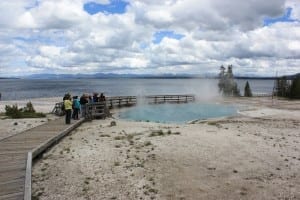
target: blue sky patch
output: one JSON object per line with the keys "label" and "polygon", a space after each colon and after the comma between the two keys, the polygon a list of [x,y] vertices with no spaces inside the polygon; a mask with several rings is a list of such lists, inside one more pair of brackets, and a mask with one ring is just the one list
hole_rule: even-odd
{"label": "blue sky patch", "polygon": [[85,4],[84,5],[84,10],[91,15],[93,15],[100,12],[107,14],[121,14],[126,12],[126,8],[129,3],[121,0],[111,0],[110,3],[111,4],[101,4],[93,2],[89,2]]}
{"label": "blue sky patch", "polygon": [[185,36],[181,34],[174,33],[174,31],[159,31],[155,33],[154,36],[153,43],[157,44],[161,42],[161,40],[165,37],[171,38],[179,40]]}
{"label": "blue sky patch", "polygon": [[283,16],[281,16],[277,18],[265,18],[264,21],[264,26],[268,26],[277,22],[293,22],[298,20],[295,20],[291,19],[291,14],[293,9],[291,8],[287,8],[286,11]]}
{"label": "blue sky patch", "polygon": [[141,44],[139,45],[141,49],[145,49],[150,45],[145,44],[147,43],[141,42],[143,43],[139,43]]}

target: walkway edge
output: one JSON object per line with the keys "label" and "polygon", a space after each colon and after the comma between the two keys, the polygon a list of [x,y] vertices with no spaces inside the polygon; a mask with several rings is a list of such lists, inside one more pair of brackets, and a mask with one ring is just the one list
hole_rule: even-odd
{"label": "walkway edge", "polygon": [[32,164],[32,160],[47,149],[48,148],[53,145],[59,141],[69,133],[81,125],[85,120],[86,119],[80,119],[80,120],[70,126],[64,130],[56,136],[52,138],[51,138],[34,149],[27,154],[26,173],[25,177],[24,200],[31,200],[31,184]]}
{"label": "walkway edge", "polygon": [[32,151],[28,152],[27,157],[26,170],[25,179],[24,196],[24,200],[31,200],[31,183],[32,167],[32,152],[30,152]]}

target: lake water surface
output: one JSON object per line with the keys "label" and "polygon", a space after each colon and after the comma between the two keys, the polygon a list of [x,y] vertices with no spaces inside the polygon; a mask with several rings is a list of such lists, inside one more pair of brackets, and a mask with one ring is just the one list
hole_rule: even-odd
{"label": "lake water surface", "polygon": [[[73,95],[80,95],[83,93],[104,92],[106,96],[132,95],[137,96],[167,94],[193,94],[200,98],[206,98],[218,95],[218,80],[214,79],[153,79],[131,78],[113,78],[109,79],[49,79],[0,79],[0,92],[2,95],[2,100],[15,100],[46,97],[55,97],[62,96],[69,91]],[[253,93],[271,93],[273,88],[274,82],[273,80],[249,80],[249,82]],[[236,80],[240,89],[242,94],[243,94],[244,87],[247,80],[242,79],[240,80]]]}

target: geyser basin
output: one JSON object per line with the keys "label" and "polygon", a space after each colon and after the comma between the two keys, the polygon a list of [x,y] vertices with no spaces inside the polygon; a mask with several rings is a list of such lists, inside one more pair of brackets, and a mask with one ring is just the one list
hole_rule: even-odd
{"label": "geyser basin", "polygon": [[230,105],[219,104],[197,103],[190,103],[186,104],[164,104],[146,105],[142,105],[130,108],[123,112],[121,112],[119,117],[122,119],[127,119],[137,121],[147,121],[167,123],[185,123],[193,120],[202,119],[214,118],[219,117],[232,116],[237,113],[237,107]]}

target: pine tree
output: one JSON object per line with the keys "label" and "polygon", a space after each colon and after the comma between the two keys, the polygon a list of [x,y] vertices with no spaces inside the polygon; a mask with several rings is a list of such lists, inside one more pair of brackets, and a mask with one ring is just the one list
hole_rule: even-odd
{"label": "pine tree", "polygon": [[290,98],[296,99],[300,99],[300,77],[297,77],[292,81],[290,93]]}
{"label": "pine tree", "polygon": [[219,86],[219,91],[220,93],[224,90],[225,86],[225,68],[222,64],[220,67],[219,79],[218,88]]}
{"label": "pine tree", "polygon": [[290,95],[290,87],[291,87],[290,83],[287,78],[287,77],[284,76],[279,78],[276,81],[277,96],[282,97],[289,97]]}
{"label": "pine tree", "polygon": [[252,97],[252,93],[249,82],[247,81],[245,85],[244,92],[244,96],[247,97]]}
{"label": "pine tree", "polygon": [[227,72],[225,72],[225,67],[224,69],[223,64],[220,68],[221,71],[219,75],[219,82],[218,84],[219,88],[219,92],[223,94],[225,96],[240,96],[240,92],[238,88],[237,84],[234,80],[234,78],[232,70],[232,65],[228,65],[227,70]]}

